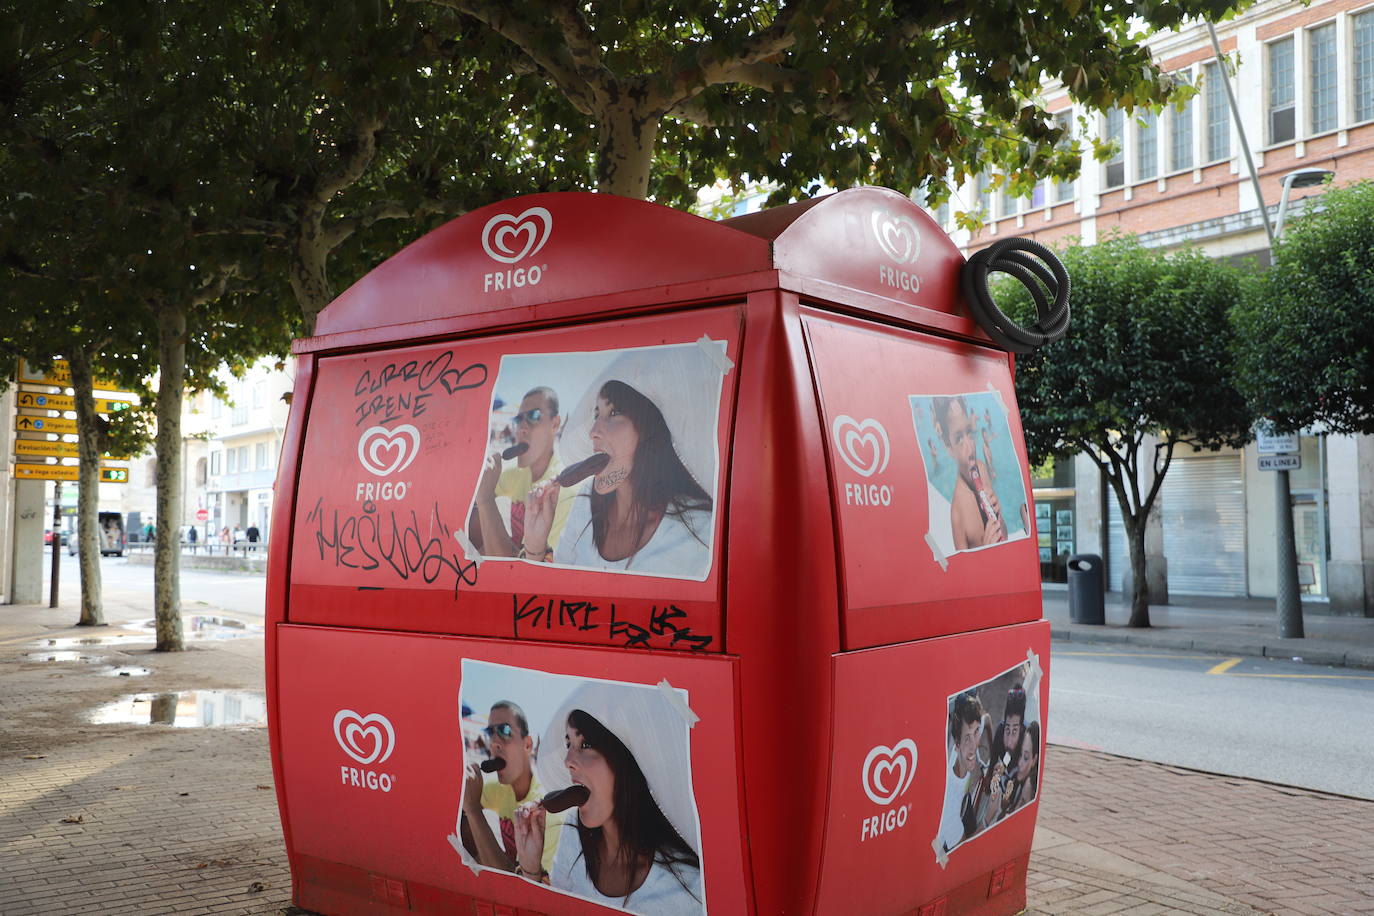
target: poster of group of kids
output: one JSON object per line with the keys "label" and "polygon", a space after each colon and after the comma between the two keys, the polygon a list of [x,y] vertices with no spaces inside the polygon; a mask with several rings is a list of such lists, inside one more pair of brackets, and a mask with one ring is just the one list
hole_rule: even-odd
{"label": "poster of group of kids", "polygon": [[929,495],[929,530],[927,538],[939,558],[981,549],[1029,536],[1028,502],[1020,465],[1013,443],[1006,407],[998,391],[989,391],[942,396],[913,396],[909,397],[918,445],[926,472]]}
{"label": "poster of group of kids", "polygon": [[644,916],[701,916],[706,913],[698,811],[692,786],[689,733],[691,715],[686,692],[675,688],[569,676],[466,659],[461,664],[460,701],[464,747],[464,782],[456,827],[448,841],[466,864],[476,869],[510,874],[511,879],[540,883],[551,890]]}
{"label": "poster of group of kids", "polygon": [[1022,811],[1036,799],[1044,740],[1040,718],[1040,668],[1033,654],[1028,661],[949,697],[947,707],[945,794],[939,827],[933,845],[938,859],[948,855],[959,845]]}
{"label": "poster of group of kids", "polygon": [[488,427],[486,455],[469,514],[468,536],[485,558],[703,581],[711,568],[719,459],[717,434],[723,379],[730,366],[723,341],[703,341],[619,350],[505,355],[501,360]]}

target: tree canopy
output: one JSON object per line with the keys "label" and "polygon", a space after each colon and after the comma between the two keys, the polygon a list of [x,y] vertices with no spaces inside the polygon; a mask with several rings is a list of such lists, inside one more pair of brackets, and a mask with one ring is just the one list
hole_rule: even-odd
{"label": "tree canopy", "polygon": [[[1228,311],[1241,294],[1240,272],[1191,248],[1173,254],[1142,247],[1134,237],[1115,236],[1092,246],[1070,246],[1062,255],[1072,281],[1072,323],[1066,337],[1016,360],[1016,388],[1031,464],[1085,452],[1104,473],[1118,501],[1130,546],[1133,574],[1132,626],[1149,626],[1148,591],[1144,561],[1144,527],[1178,445],[1210,450],[1241,446],[1250,438],[1251,414],[1234,384]],[[1035,313],[1029,297],[1018,284],[1009,284],[998,291],[1014,303],[1011,313],[1026,321]]]}
{"label": "tree canopy", "polygon": [[715,174],[775,182],[779,200],[865,183],[910,190],[933,179],[929,200],[945,200],[947,171],[956,183],[992,164],[1012,175],[1014,190],[1025,191],[1041,176],[1076,174],[1079,153],[1061,144],[1065,134],[1042,104],[1042,81],[1059,79],[1075,100],[1097,109],[1164,104],[1181,90],[1152,61],[1142,41],[1153,29],[1177,27],[1190,17],[1222,18],[1249,4],[1244,0],[1185,0],[1120,4],[1099,0],[1028,2],[1024,0],[949,0],[933,3],[881,0],[702,3],[697,0],[625,0],[595,4],[550,0],[513,4],[492,0],[422,0],[458,11],[508,41],[572,107],[562,124],[578,136],[594,131],[593,179],[600,190],[682,206]]}
{"label": "tree canopy", "polygon": [[1274,251],[1274,263],[1269,270],[1253,279],[1248,295],[1234,308],[1238,384],[1258,416],[1266,417],[1281,431],[1296,431],[1315,424],[1337,433],[1374,433],[1374,182],[1367,181],[1323,193],[1320,208],[1293,221]]}

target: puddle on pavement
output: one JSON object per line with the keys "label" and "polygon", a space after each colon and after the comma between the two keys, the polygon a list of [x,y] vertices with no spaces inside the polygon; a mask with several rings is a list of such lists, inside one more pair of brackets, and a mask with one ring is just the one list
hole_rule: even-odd
{"label": "puddle on pavement", "polygon": [[127,634],[118,634],[109,636],[95,637],[72,637],[50,638],[36,641],[32,645],[58,649],[65,649],[102,646],[122,643],[127,644],[137,639]]}
{"label": "puddle on pavement", "polygon": [[151,674],[151,670],[145,667],[129,666],[122,666],[104,670],[101,673],[107,676],[120,677],[139,677]]}
{"label": "puddle on pavement", "polygon": [[[229,639],[263,635],[264,627],[232,618],[206,615],[183,615],[183,639]],[[157,622],[150,620],[135,628],[151,633],[155,633]]]}
{"label": "puddle on pavement", "polygon": [[160,724],[181,727],[260,726],[266,725],[265,694],[260,692],[200,690],[164,693],[132,695],[98,708],[90,714],[89,721],[94,724]]}
{"label": "puddle on pavement", "polygon": [[96,657],[84,654],[80,652],[71,650],[45,650],[25,653],[25,658],[30,661],[37,662],[89,662],[98,661]]}

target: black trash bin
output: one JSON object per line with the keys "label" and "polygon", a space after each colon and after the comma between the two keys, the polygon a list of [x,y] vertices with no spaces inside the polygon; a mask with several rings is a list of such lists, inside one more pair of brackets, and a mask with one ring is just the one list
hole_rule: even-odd
{"label": "black trash bin", "polygon": [[1104,565],[1101,556],[1090,554],[1075,554],[1068,559],[1068,580],[1070,619],[1074,623],[1101,625],[1105,623],[1104,610]]}

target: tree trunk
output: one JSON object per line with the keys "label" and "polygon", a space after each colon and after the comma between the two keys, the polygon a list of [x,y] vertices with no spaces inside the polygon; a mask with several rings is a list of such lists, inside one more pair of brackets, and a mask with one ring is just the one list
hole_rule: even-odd
{"label": "tree trunk", "polygon": [[77,555],[80,572],[81,592],[81,610],[78,626],[105,626],[102,608],[102,584],[100,563],[99,518],[99,483],[100,431],[93,398],[93,373],[88,354],[74,351],[68,355],[77,416],[79,463],[77,521]]}
{"label": "tree trunk", "polygon": [[618,102],[608,105],[602,112],[598,122],[598,138],[597,185],[600,192],[641,199],[647,198],[651,166],[660,114],[643,111],[634,95],[631,91]]}
{"label": "tree trunk", "polygon": [[1134,628],[1147,628],[1151,626],[1149,612],[1149,585],[1146,569],[1145,537],[1147,518],[1143,512],[1137,517],[1133,517],[1128,513],[1123,513],[1123,522],[1127,539],[1132,572],[1131,612],[1127,626]]}
{"label": "tree trunk", "polygon": [[180,651],[184,649],[179,597],[180,526],[182,514],[181,481],[182,468],[181,415],[185,377],[187,334],[187,315],[185,305],[164,303],[154,308],[158,328],[159,380],[156,413],[157,426],[156,445],[157,470],[156,489],[156,536],[154,568],[156,651]]}
{"label": "tree trunk", "polygon": [[290,284],[303,314],[302,337],[313,336],[317,316],[334,298],[327,267],[330,249],[325,238],[323,224],[324,206],[307,205],[297,224],[289,270]]}

